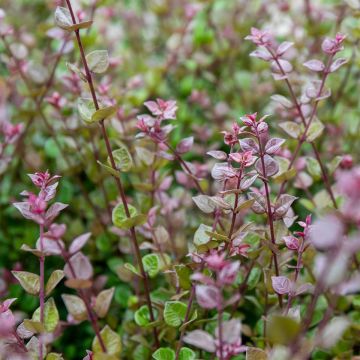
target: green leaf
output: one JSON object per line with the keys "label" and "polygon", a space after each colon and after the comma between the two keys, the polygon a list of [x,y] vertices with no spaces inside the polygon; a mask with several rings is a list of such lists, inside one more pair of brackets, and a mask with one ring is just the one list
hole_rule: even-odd
{"label": "green leaf", "polygon": [[67,62],[66,61],[66,65],[69,70],[75,73],[80,77],[82,81],[87,82],[87,79],[85,74],[74,64]]}
{"label": "green leaf", "polygon": [[[46,332],[53,332],[57,326],[59,322],[59,315],[55,302],[53,298],[49,298],[47,302],[45,303],[44,308],[44,327]],[[36,321],[40,321],[40,306],[34,313],[32,319],[32,320]]]}
{"label": "green leaf", "polygon": [[[100,334],[102,338],[107,351],[107,355],[112,355],[119,356],[121,352],[122,348],[121,339],[119,335],[115,332],[107,325],[101,330]],[[95,337],[93,341],[92,348],[93,351],[95,355],[103,354],[101,346],[97,337]]]}
{"label": "green leaf", "polygon": [[113,286],[112,288],[105,290],[102,291],[97,295],[95,303],[94,309],[99,318],[101,318],[105,317],[108,312],[112,299],[115,289]]}
{"label": "green leaf", "polygon": [[70,12],[67,8],[61,7],[58,6],[55,11],[54,18],[55,16],[55,21],[56,25],[63,29],[68,30],[73,24]]}
{"label": "green leaf", "polygon": [[[126,172],[130,170],[133,166],[133,162],[132,157],[125,144],[119,143],[119,148],[113,151],[112,153],[117,169],[121,170],[122,172]],[[110,166],[110,161],[108,158],[108,162]]]}
{"label": "green leaf", "polygon": [[24,322],[23,322],[25,329],[33,333],[44,333],[45,331],[44,325],[39,321],[30,320],[28,319],[24,319]]}
{"label": "green leaf", "polygon": [[141,273],[140,275],[139,271],[133,264],[129,263],[125,263],[124,265],[124,269],[125,268],[130,271],[136,275],[141,277]]}
{"label": "green leaf", "polygon": [[124,204],[120,203],[113,209],[112,214],[112,221],[115,226],[121,229],[125,229],[127,230],[135,226],[141,225],[145,223],[147,220],[147,216],[143,214],[138,214],[137,209],[133,206],[129,204],[128,205],[129,212],[130,214],[130,218],[128,218],[126,214]]}
{"label": "green leaf", "polygon": [[18,280],[20,284],[27,293],[34,295],[38,295],[40,290],[40,277],[37,275],[29,272],[21,271],[12,271],[13,276]]}
{"label": "green leaf", "polygon": [[177,275],[180,287],[183,289],[188,290],[191,288],[191,280],[190,282],[191,270],[186,266],[181,264],[179,265],[175,265],[175,271]]}
{"label": "green leaf", "polygon": [[81,118],[85,123],[90,124],[92,123],[92,117],[96,109],[92,99],[86,98],[80,98],[79,97],[77,106],[79,114]]}
{"label": "green leaf", "polygon": [[287,345],[291,343],[295,338],[298,334],[300,330],[300,324],[292,318],[280,315],[272,315],[266,325],[268,330],[267,333],[268,340],[273,343],[278,344]]}
{"label": "green leaf", "polygon": [[109,58],[108,51],[106,50],[96,50],[86,55],[87,64],[88,63],[89,70],[95,73],[102,73],[106,71],[109,65]]}
{"label": "green leaf", "polygon": [[[143,305],[135,312],[134,317],[135,323],[140,326],[143,327],[147,326],[151,321],[149,310],[147,305]],[[157,313],[155,309],[153,309],[155,318],[157,317]]]}
{"label": "green leaf", "polygon": [[313,141],[323,133],[324,127],[323,123],[319,120],[316,120],[312,122],[307,132],[307,136],[306,137],[308,142],[312,142]]}
{"label": "green leaf", "polygon": [[97,160],[97,163],[113,176],[117,178],[120,178],[120,173],[119,171],[114,169],[110,166],[104,164]]}
{"label": "green leaf", "polygon": [[329,171],[329,174],[331,174],[337,169],[340,164],[342,160],[342,156],[336,156],[330,161],[331,162],[326,165]]}
{"label": "green leaf", "polygon": [[249,290],[254,289],[260,280],[262,273],[261,269],[257,267],[256,267],[251,270],[248,281],[248,286]]}
{"label": "green leaf", "polygon": [[293,138],[298,139],[301,133],[301,126],[294,122],[290,121],[284,121],[286,122],[279,123],[279,127],[287,134]]}
{"label": "green leaf", "polygon": [[189,348],[185,347],[183,347],[180,349],[179,356],[178,360],[194,360],[196,359],[196,355],[194,351]]}
{"label": "green leaf", "polygon": [[48,281],[46,285],[45,291],[45,295],[48,296],[51,292],[58,284],[64,277],[64,272],[61,270],[55,270],[50,276]]}
{"label": "green leaf", "polygon": [[63,356],[61,354],[55,353],[50,353],[46,356],[46,360],[64,360]]}
{"label": "green leaf", "polygon": [[251,207],[255,201],[255,199],[251,199],[247,200],[238,205],[236,209],[235,208],[235,213],[237,213],[243,210],[247,209]]}
{"label": "green leaf", "polygon": [[163,312],[165,323],[170,326],[175,327],[176,327],[180,326],[185,319],[186,312],[187,310],[187,305],[179,301],[169,301],[165,303],[164,314]]}
{"label": "green leaf", "polygon": [[75,295],[73,295],[63,294],[62,297],[68,312],[72,315],[75,320],[80,321],[87,319],[87,312],[85,304],[83,300],[79,297]]}
{"label": "green leaf", "polygon": [[267,360],[267,355],[265,351],[261,349],[252,347],[248,347],[246,351],[246,360]]}
{"label": "green leaf", "polygon": [[306,163],[307,169],[309,173],[313,179],[317,180],[321,178],[321,169],[319,164],[317,160],[311,157],[307,157],[306,159]]}
{"label": "green leaf", "polygon": [[117,106],[108,106],[95,111],[92,115],[91,119],[91,123],[98,122],[106,119],[112,116],[116,113],[117,109]]}
{"label": "green leaf", "polygon": [[166,254],[162,254],[162,255],[154,253],[150,254],[148,254],[144,256],[143,256],[142,260],[145,271],[148,273],[151,278],[155,277],[158,273],[164,269],[171,261],[170,257]]}
{"label": "green leaf", "polygon": [[152,358],[156,360],[175,360],[175,351],[170,348],[159,348],[159,349],[155,351],[152,355]]}
{"label": "green leaf", "polygon": [[211,240],[211,236],[210,238],[208,234],[207,236],[207,232],[212,232],[212,227],[207,225],[201,224],[200,225],[194,235],[194,242],[195,246],[199,246],[208,244]]}

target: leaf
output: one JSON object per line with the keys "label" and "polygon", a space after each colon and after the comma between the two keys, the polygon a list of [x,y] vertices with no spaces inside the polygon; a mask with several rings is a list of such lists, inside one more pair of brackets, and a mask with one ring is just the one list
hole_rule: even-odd
{"label": "leaf", "polygon": [[267,355],[265,351],[261,349],[252,347],[248,347],[246,351],[246,360],[266,360],[268,359]]}
{"label": "leaf", "polygon": [[95,111],[92,115],[91,118],[91,123],[102,121],[114,115],[116,112],[118,108],[116,105],[112,106],[105,107]]}
{"label": "leaf", "polygon": [[137,156],[143,163],[149,166],[154,162],[155,155],[154,152],[151,151],[143,147],[136,146],[135,149]]}
{"label": "leaf", "polygon": [[176,150],[179,154],[183,154],[191,150],[191,149],[193,145],[194,140],[193,136],[182,139],[176,146]]}
{"label": "leaf", "polygon": [[323,62],[319,60],[313,59],[308,61],[303,64],[304,66],[313,71],[320,72],[322,72],[325,68],[325,66]]}
{"label": "leaf", "polygon": [[340,67],[348,62],[348,59],[344,58],[340,58],[336,59],[331,65],[330,68],[330,72],[333,72],[339,69]]}
{"label": "leaf", "polygon": [[25,329],[33,334],[40,333],[44,333],[45,331],[44,325],[39,321],[30,320],[28,319],[24,319],[23,326],[24,324]]}
{"label": "leaf", "polygon": [[179,356],[179,360],[194,360],[196,359],[196,355],[194,351],[189,348],[185,347],[183,347],[180,349]]}
{"label": "leaf", "polygon": [[156,360],[175,360],[175,351],[170,348],[159,348],[152,354],[152,358]]}
{"label": "leaf", "polygon": [[50,276],[46,285],[45,291],[45,295],[48,296],[51,292],[59,283],[64,277],[64,272],[61,270],[55,270]]}
{"label": "leaf", "polygon": [[270,156],[266,154],[265,154],[264,158],[264,162],[265,174],[264,174],[262,162],[260,158],[256,161],[255,166],[255,167],[259,174],[260,174],[264,177],[269,177],[275,175],[279,170],[279,165],[277,161]]}
{"label": "leaf", "polygon": [[287,277],[283,276],[272,276],[271,278],[272,282],[272,286],[275,292],[282,295],[290,293],[290,292],[292,289],[292,284],[290,280]]}
{"label": "leaf", "polygon": [[235,213],[237,213],[243,210],[250,208],[254,204],[255,200],[254,198],[250,199],[249,199],[245,201],[238,205],[236,209],[235,208]]}
{"label": "leaf", "polygon": [[[159,255],[161,254],[151,253],[153,254],[148,254],[144,256],[143,256],[142,260],[145,271],[149,274],[150,278],[152,278],[156,276],[159,272],[165,268],[167,264],[170,264],[171,260],[167,254],[163,254],[163,256]],[[165,259],[166,263],[163,263]]]}
{"label": "leaf", "polygon": [[270,97],[272,100],[278,103],[284,107],[284,108],[291,109],[293,107],[293,103],[285,97],[281,95],[277,94],[275,94]]}
{"label": "leaf", "polygon": [[85,74],[74,64],[67,62],[66,61],[66,65],[68,69],[78,75],[82,81],[87,82],[87,79]]}
{"label": "leaf", "polygon": [[[113,355],[119,357],[122,349],[121,339],[119,335],[115,332],[107,325],[101,330],[100,334],[102,338],[107,351],[107,355]],[[103,354],[101,346],[97,337],[95,337],[93,341],[92,348],[94,355],[96,355]]]}
{"label": "leaf", "polygon": [[256,154],[259,152],[259,146],[257,142],[252,138],[244,138],[239,141],[241,149],[245,152],[250,151],[255,155]]}
{"label": "leaf", "polygon": [[85,280],[90,279],[93,275],[93,268],[87,256],[80,252],[78,252],[69,259],[64,268],[64,272],[68,279],[80,279]]}
{"label": "leaf", "polygon": [[184,342],[206,351],[212,353],[216,351],[216,347],[215,342],[212,336],[208,333],[202,330],[195,330],[188,333],[184,336]]}
{"label": "leaf", "polygon": [[[128,171],[132,168],[133,164],[133,160],[131,155],[128,149],[125,144],[119,143],[119,148],[113,151],[112,154],[115,162],[116,168],[123,172],[127,172]],[[108,161],[109,165],[111,165],[110,160],[108,157]]]}
{"label": "leaf", "polygon": [[92,99],[86,98],[80,98],[79,97],[77,106],[79,114],[81,118],[85,123],[90,124],[92,123],[92,117],[96,109]]}
{"label": "leaf", "polygon": [[27,293],[34,295],[38,295],[40,290],[40,277],[37,275],[29,272],[21,271],[12,271],[13,276],[18,280],[20,284]]}
{"label": "leaf", "polygon": [[286,214],[289,209],[294,201],[298,198],[287,194],[282,194],[278,199],[276,202],[274,212],[276,216],[281,218],[282,217]]}
{"label": "leaf", "polygon": [[220,297],[219,289],[214,286],[210,285],[196,285],[196,298],[199,305],[205,309],[212,309],[217,307]]}
{"label": "leaf", "polygon": [[74,24],[68,28],[67,29],[67,30],[74,31],[82,29],[86,29],[90,28],[93,23],[92,19],[87,21],[81,22]]}
{"label": "leaf", "polygon": [[213,151],[208,151],[206,154],[218,160],[226,160],[227,158],[227,154],[225,152],[216,150],[211,150]]}
{"label": "leaf", "polygon": [[70,12],[67,8],[61,7],[58,6],[55,11],[54,17],[55,15],[55,21],[56,25],[63,29],[68,30],[73,24]]}
{"label": "leaf", "polygon": [[89,70],[95,73],[104,73],[107,69],[109,65],[109,58],[108,51],[106,50],[95,50],[86,55],[86,60],[88,64]]}
{"label": "leaf", "polygon": [[50,353],[46,356],[46,360],[64,360],[63,356],[61,354],[55,353]]}
{"label": "leaf", "polygon": [[255,200],[252,206],[252,210],[257,214],[262,214],[266,212],[267,210],[266,200],[264,196],[260,194],[254,193],[256,192],[252,192],[247,195],[252,199],[256,199]]}
{"label": "leaf", "polygon": [[324,348],[329,349],[337,344],[343,335],[346,330],[351,324],[349,320],[344,316],[335,317],[328,323],[320,334],[321,334],[319,341],[319,345]]}
{"label": "leaf", "polygon": [[105,290],[101,291],[97,296],[95,302],[94,309],[99,318],[101,318],[105,317],[108,312],[113,296],[115,289],[113,286],[112,288]]}
{"label": "leaf", "polygon": [[174,266],[177,276],[179,284],[182,289],[189,290],[191,287],[191,283],[190,279],[191,271],[188,267],[182,264],[180,264]]}
{"label": "leaf", "polygon": [[309,142],[311,142],[321,135],[324,129],[324,127],[323,123],[319,120],[316,120],[312,122],[307,132],[306,140]]}
{"label": "leaf", "polygon": [[321,178],[321,169],[319,164],[317,160],[311,157],[307,157],[306,160],[306,164],[307,170],[313,179],[317,180]]}
{"label": "leaf", "polygon": [[[143,305],[136,311],[134,315],[134,319],[136,324],[142,327],[144,327],[149,324],[150,324],[151,320],[149,310],[147,305]],[[155,310],[154,311],[153,309],[155,318],[157,317],[157,314]]]}
{"label": "leaf", "polygon": [[289,345],[295,338],[298,334],[301,328],[299,323],[292,318],[284,316],[278,315],[272,315],[266,324],[267,328],[267,336],[269,341],[276,344]]}
{"label": "leaf", "polygon": [[275,153],[279,150],[281,146],[285,141],[284,139],[276,138],[272,138],[266,143],[265,148],[265,152],[270,155]]}
{"label": "leaf", "polygon": [[331,162],[326,165],[329,171],[329,174],[332,174],[337,169],[340,164],[342,160],[342,156],[336,156],[330,161]]}
{"label": "leaf", "polygon": [[70,254],[74,254],[82,249],[85,245],[91,236],[91,235],[90,231],[89,233],[85,233],[75,238],[72,242],[69,248],[69,252]]}
{"label": "leaf", "polygon": [[301,126],[294,122],[290,121],[287,121],[279,123],[279,127],[286,133],[293,138],[298,139],[301,134]]}
{"label": "leaf", "polygon": [[165,303],[164,314],[163,312],[164,319],[166,324],[173,327],[177,327],[180,326],[185,319],[185,317],[187,309],[187,305],[179,301],[168,301]]}
{"label": "leaf", "polygon": [[[55,302],[53,298],[49,298],[47,302],[45,302],[44,309],[44,327],[46,332],[53,332],[56,328],[59,322],[59,315]],[[40,306],[34,313],[32,317],[32,320],[36,321],[40,321]]]}
{"label": "leaf", "polygon": [[117,170],[112,168],[112,167],[102,163],[101,162],[97,160],[97,163],[113,176],[117,178],[120,178],[120,172]]}
{"label": "leaf", "polygon": [[137,209],[133,206],[129,204],[128,205],[129,212],[130,214],[130,218],[128,218],[126,214],[124,204],[120,203],[113,209],[112,216],[112,220],[114,225],[119,228],[122,229],[128,230],[133,227],[144,224],[147,220],[147,216],[143,214],[139,214],[137,213]]}
{"label": "leaf", "polygon": [[206,231],[212,232],[212,227],[207,225],[201,224],[200,224],[194,235],[194,237],[193,241],[195,246],[198,246],[205,245],[211,241],[211,238],[207,235]]}
{"label": "leaf", "polygon": [[210,196],[206,195],[199,195],[191,198],[193,199],[193,200],[200,210],[204,212],[205,213],[213,213],[216,208],[216,207]]}
{"label": "leaf", "polygon": [[87,312],[85,304],[83,300],[79,297],[75,295],[72,295],[65,294],[61,295],[67,309],[67,310],[72,316],[75,320],[80,321],[87,319]]}
{"label": "leaf", "polygon": [[241,190],[245,190],[249,188],[256,180],[258,178],[258,174],[255,174],[251,176],[248,176],[249,174],[250,173],[246,174],[245,175],[241,181],[240,184],[240,188]]}

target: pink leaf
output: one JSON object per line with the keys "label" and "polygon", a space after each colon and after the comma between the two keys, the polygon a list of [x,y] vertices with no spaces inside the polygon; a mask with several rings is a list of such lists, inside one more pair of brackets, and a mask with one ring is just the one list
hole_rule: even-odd
{"label": "pink leaf", "polygon": [[73,254],[81,250],[82,247],[86,244],[89,239],[91,235],[91,233],[85,233],[75,238],[72,242],[69,248],[70,255],[71,254]]}
{"label": "pink leaf", "polygon": [[213,150],[208,152],[207,151],[207,156],[208,155],[218,160],[225,160],[227,159],[227,155],[226,153],[222,151]]}
{"label": "pink leaf", "polygon": [[286,42],[281,43],[278,47],[276,51],[276,52],[278,56],[282,56],[286,51],[294,45],[294,43],[285,41]]}
{"label": "pink leaf", "polygon": [[240,139],[240,146],[243,151],[252,151],[252,152],[254,155],[258,153],[259,151],[259,146],[257,142],[254,139],[250,138],[243,138],[245,139]]}
{"label": "pink leaf", "polygon": [[261,59],[265,61],[268,61],[272,59],[272,55],[265,49],[260,48],[250,53],[250,56],[253,57]]}
{"label": "pink leaf", "polygon": [[343,235],[344,227],[343,223],[341,222],[339,218],[333,215],[328,216],[318,220],[311,226],[310,231],[310,239],[313,244],[317,249],[322,250],[326,250],[334,247],[341,243]]}
{"label": "pink leaf", "polygon": [[57,202],[50,206],[45,215],[45,218],[47,223],[51,223],[59,214],[59,213],[69,205],[61,203],[59,202]]}
{"label": "pink leaf", "polygon": [[221,269],[218,276],[218,280],[223,284],[233,284],[239,271],[240,265],[240,261],[234,261],[236,262],[232,262]]}
{"label": "pink leaf", "polygon": [[256,169],[262,176],[267,177],[275,175],[279,170],[279,166],[277,161],[275,160],[270,156],[266,154],[265,153],[264,159],[265,171],[265,175],[264,173],[261,159],[259,158],[255,164]]}
{"label": "pink leaf", "polygon": [[183,154],[189,151],[190,151],[193,145],[194,139],[191,135],[191,137],[186,138],[180,141],[177,146],[176,149],[176,150],[178,153]]}
{"label": "pink leaf", "polygon": [[287,194],[282,194],[276,202],[275,207],[275,215],[278,217],[283,217],[287,212],[292,204],[292,203],[298,198]]}
{"label": "pink leaf", "polygon": [[273,154],[277,152],[281,146],[285,141],[284,139],[276,138],[272,138],[266,143],[265,148],[266,153],[271,154]]}
{"label": "pink leaf", "polygon": [[303,64],[304,66],[313,71],[320,72],[324,70],[325,68],[325,66],[323,62],[319,60],[313,59],[308,61]]}
{"label": "pink leaf", "polygon": [[219,291],[215,286],[207,285],[197,285],[196,288],[196,296],[198,304],[202,307],[206,309],[211,309],[217,307],[218,304],[220,299],[220,295]]}
{"label": "pink leaf", "polygon": [[293,68],[290,62],[286,60],[282,59],[279,59],[278,62],[273,61],[271,65],[271,67],[272,71],[276,73],[281,74],[286,73],[284,74],[290,73],[293,69]]}
{"label": "pink leaf", "polygon": [[90,279],[93,275],[93,269],[91,264],[89,260],[85,255],[80,252],[78,252],[68,261],[70,262],[66,264],[64,268],[64,272],[66,276],[70,279],[76,278],[77,279],[86,279],[84,280]]}
{"label": "pink leaf", "polygon": [[216,349],[215,342],[212,336],[206,332],[202,330],[195,330],[186,334],[183,339],[185,343],[192,345],[198,348],[206,351],[211,353],[215,352]]}
{"label": "pink leaf", "polygon": [[273,276],[271,277],[272,281],[272,286],[275,292],[278,294],[282,295],[287,294],[291,291],[292,285],[291,281],[286,277],[284,276]]}
{"label": "pink leaf", "polygon": [[340,67],[348,62],[348,59],[343,58],[339,58],[337,59],[331,64],[330,68],[330,72],[334,72],[340,68]]}
{"label": "pink leaf", "polygon": [[298,238],[297,238],[293,236],[284,236],[283,239],[287,248],[291,250],[298,250],[300,245],[299,242]]}

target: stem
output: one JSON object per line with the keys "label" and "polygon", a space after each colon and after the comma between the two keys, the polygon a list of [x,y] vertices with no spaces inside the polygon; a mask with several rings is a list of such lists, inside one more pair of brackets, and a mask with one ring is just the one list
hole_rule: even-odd
{"label": "stem", "polygon": [[25,345],[23,340],[18,336],[20,335],[18,335],[16,330],[14,330],[12,334],[13,334],[19,346],[24,352],[28,352],[28,350]]}
{"label": "stem", "polygon": [[[40,309],[40,321],[43,325],[44,323],[44,318],[45,296],[45,285],[44,287],[45,279],[45,256],[41,255],[39,259],[40,263],[40,289],[39,293]],[[43,224],[40,224],[40,251],[43,252],[44,248],[43,240],[44,226]],[[40,333],[39,340],[39,359],[43,359],[43,343],[42,336]]]}
{"label": "stem", "polygon": [[[275,232],[274,230],[273,215],[271,207],[270,194],[268,184],[268,178],[266,172],[264,157],[264,152],[262,142],[259,135],[258,131],[256,129],[256,136],[259,146],[259,155],[261,163],[263,176],[264,177],[263,181],[265,189],[266,198],[267,206],[267,212],[268,224],[270,229],[270,233],[271,241],[276,246]],[[279,276],[279,269],[277,257],[277,254],[272,250],[276,276]],[[282,309],[282,295],[278,294],[279,305]]]}
{"label": "stem", "polygon": [[[150,289],[147,275],[143,266],[141,254],[134,227],[133,226],[130,230],[132,244],[143,281],[146,300],[149,311],[151,323],[155,321],[153,309],[150,296]],[[94,105],[96,110],[98,110],[99,106],[91,73],[89,69],[81,39],[79,30],[76,30],[75,33],[83,65]],[[111,166],[114,170],[118,171],[113,157],[112,150],[103,119],[100,122],[100,126],[102,134],[106,147]],[[124,208],[127,219],[131,217],[129,210],[127,201],[122,183],[119,177],[114,177]],[[76,24],[76,20],[70,0],[65,0],[72,19],[73,24]],[[160,346],[156,327],[154,327],[153,331],[156,347]]]}
{"label": "stem", "polygon": [[[297,110],[305,129],[299,141],[296,149],[291,159],[288,169],[290,169],[295,161],[302,145],[306,140],[306,136],[309,128],[315,116],[318,106],[319,100],[315,100],[315,102],[308,122],[307,123],[300,105],[290,82],[286,77],[285,82],[289,90],[293,103]],[[337,206],[335,198],[331,188],[326,170],[319,153],[314,142],[310,142],[312,147],[315,154],[317,160],[321,169],[323,179],[326,189],[330,196],[334,207],[337,208]],[[331,55],[328,60],[327,65],[323,73],[324,74],[317,96],[318,97],[320,96],[323,90],[329,71],[333,57],[333,55]],[[279,68],[282,75],[286,74],[281,65],[276,54],[272,50],[270,47],[265,47],[269,52]],[[285,180],[281,185],[277,198],[281,195],[285,188],[287,181]]]}
{"label": "stem", "polygon": [[223,360],[223,338],[222,319],[223,315],[222,302],[221,304],[222,297],[220,297],[218,307],[218,327],[219,345],[219,351],[220,357],[219,355],[220,360]]}
{"label": "stem", "polygon": [[[99,326],[98,326],[96,314],[93,311],[89,302],[89,297],[88,297],[83,289],[76,289],[79,294],[85,305],[88,315],[89,320],[92,326],[100,345],[102,352],[106,353],[107,351],[105,344],[100,333]],[[57,239],[56,241],[57,245],[61,251],[61,254],[65,262],[65,263],[69,265],[69,269],[73,277],[76,278],[76,274],[71,262],[70,260],[69,262],[70,257],[66,252],[62,245],[61,244]]]}

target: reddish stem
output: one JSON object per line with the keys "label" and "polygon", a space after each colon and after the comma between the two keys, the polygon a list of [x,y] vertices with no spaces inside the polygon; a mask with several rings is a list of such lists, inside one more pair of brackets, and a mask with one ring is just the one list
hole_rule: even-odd
{"label": "reddish stem", "polygon": [[[45,297],[45,284],[44,286],[45,280],[45,256],[41,255],[39,259],[40,263],[40,289],[39,293],[40,309],[40,321],[43,325],[44,323],[44,319]],[[43,252],[44,250],[43,237],[44,229],[44,225],[40,223],[40,251]],[[39,359],[43,359],[43,345],[42,336],[40,333],[39,340]]]}
{"label": "reddish stem", "polygon": [[[150,288],[147,275],[143,266],[141,254],[134,227],[130,229],[132,244],[143,281],[146,301],[149,311],[151,323],[155,321],[153,309],[150,296]],[[83,65],[94,105],[96,110],[98,110],[99,106],[91,73],[88,66],[79,30],[76,30],[75,33]],[[106,131],[104,120],[100,120],[100,126],[101,130],[110,162],[111,166],[114,170],[118,171],[113,156],[109,138]],[[114,177],[124,208],[127,219],[131,217],[127,201],[122,183],[119,177]],[[77,23],[70,0],[66,0],[67,5],[74,25]],[[156,327],[154,327],[153,331],[156,347],[160,346]]]}

